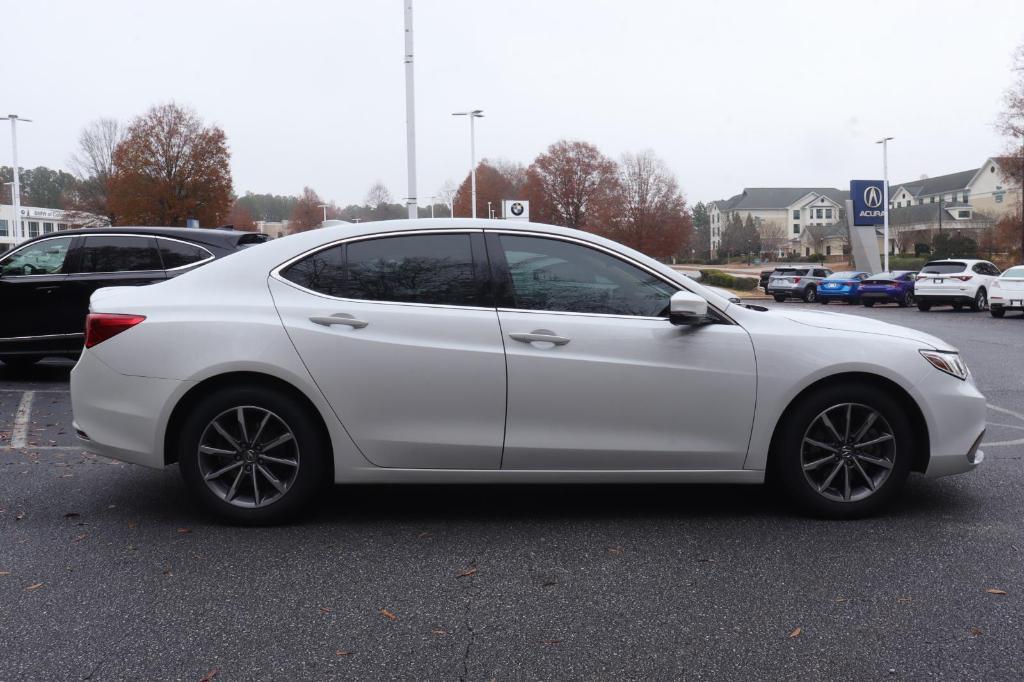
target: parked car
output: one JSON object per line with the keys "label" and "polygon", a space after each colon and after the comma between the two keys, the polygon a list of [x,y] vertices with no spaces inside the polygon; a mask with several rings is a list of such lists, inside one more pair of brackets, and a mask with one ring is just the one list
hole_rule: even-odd
{"label": "parked car", "polygon": [[247,246],[265,241],[267,236],[258,233],[213,229],[123,227],[119,228],[93,228],[48,234],[29,240],[0,257],[0,298],[4,306],[4,315],[0,317],[0,358],[5,364],[17,367],[28,366],[47,356],[75,357],[81,352],[89,297],[100,287],[149,284],[169,279]]}
{"label": "parked car", "polygon": [[246,250],[152,287],[108,287],[93,294],[84,350],[70,377],[75,427],[87,450],[157,469],[177,463],[188,488],[203,505],[238,523],[268,523],[294,513],[328,483],[763,482],[767,471],[793,501],[812,514],[845,518],[877,512],[895,498],[911,470],[935,477],[969,471],[981,463],[987,406],[955,348],[928,334],[862,317],[736,305],[663,264],[589,232],[532,223],[440,219],[365,223],[304,232]]}
{"label": "parked car", "polygon": [[831,270],[823,267],[803,266],[778,267],[770,277],[767,290],[768,294],[773,296],[777,302],[782,302],[789,298],[799,298],[808,303],[816,301],[819,283],[832,274]]}
{"label": "parked car", "polygon": [[762,270],[759,274],[759,286],[766,294],[769,280],[771,275],[775,270],[773,268],[768,270]]}
{"label": "parked car", "polygon": [[888,303],[895,302],[901,307],[906,307],[914,304],[915,300],[914,295],[917,273],[913,271],[892,271],[879,273],[872,275],[861,283],[859,295],[861,303],[867,307],[871,307],[878,303]]}
{"label": "parked car", "polygon": [[992,283],[990,293],[990,312],[993,317],[1002,318],[1008,310],[1020,310],[1024,313],[1024,265],[1018,265],[1007,269]]}
{"label": "parked car", "polygon": [[914,294],[919,310],[927,312],[935,305],[952,305],[955,310],[960,310],[966,305],[974,312],[986,310],[989,306],[988,298],[992,285],[1001,272],[992,262],[970,259],[948,259],[931,261],[923,267],[917,277]]}
{"label": "parked car", "polygon": [[857,302],[858,290],[862,281],[871,274],[867,272],[855,271],[845,271],[830,274],[817,288],[817,299],[822,304],[826,304],[832,301],[843,301],[849,304]]}

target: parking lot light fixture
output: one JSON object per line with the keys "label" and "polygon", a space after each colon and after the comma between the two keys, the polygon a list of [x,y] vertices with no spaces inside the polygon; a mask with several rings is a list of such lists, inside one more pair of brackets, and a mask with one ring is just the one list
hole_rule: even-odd
{"label": "parking lot light fixture", "polygon": [[474,110],[459,112],[454,112],[452,116],[468,116],[470,123],[471,169],[471,217],[477,218],[476,203],[476,182],[475,141],[475,131],[474,118],[483,117],[483,112],[480,108]]}
{"label": "parking lot light fixture", "polygon": [[884,258],[883,271],[889,272],[889,254],[890,250],[889,241],[889,189],[887,165],[887,143],[895,138],[889,136],[876,141],[877,144],[881,144],[883,148],[883,203],[884,207],[883,224],[883,254]]}
{"label": "parking lot light fixture", "polygon": [[24,240],[25,237],[20,214],[20,188],[19,169],[17,157],[16,125],[19,121],[28,123],[33,121],[23,118],[14,113],[7,116],[11,123],[12,161],[13,177],[12,200],[14,211],[14,229],[12,235],[17,243]]}

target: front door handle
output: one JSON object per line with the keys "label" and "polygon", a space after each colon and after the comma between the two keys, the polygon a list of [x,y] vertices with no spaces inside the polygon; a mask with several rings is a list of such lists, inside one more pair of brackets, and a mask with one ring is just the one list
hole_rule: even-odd
{"label": "front door handle", "polygon": [[329,327],[333,325],[346,325],[356,329],[364,328],[368,325],[367,321],[356,319],[352,315],[345,313],[337,313],[330,316],[313,316],[309,318],[311,322],[324,326]]}
{"label": "front door handle", "polygon": [[551,343],[557,346],[568,344],[571,340],[567,337],[557,335],[550,331],[545,329],[539,329],[529,333],[510,333],[509,337],[515,340],[526,343],[542,342]]}
{"label": "front door handle", "polygon": [[51,285],[47,286],[40,286],[36,287],[36,290],[39,291],[51,292],[60,288],[59,285]]}

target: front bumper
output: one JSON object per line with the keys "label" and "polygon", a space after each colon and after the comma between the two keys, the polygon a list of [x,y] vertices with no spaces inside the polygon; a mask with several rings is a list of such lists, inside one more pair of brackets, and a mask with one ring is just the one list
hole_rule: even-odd
{"label": "front bumper", "polygon": [[86,348],[72,371],[70,383],[74,426],[85,450],[107,457],[149,467],[160,468],[164,466],[163,445],[162,438],[170,410],[176,399],[190,386],[191,382],[123,375],[110,368]]}
{"label": "front bumper", "polygon": [[986,399],[977,389],[971,376],[965,382],[935,370],[929,373],[915,387],[918,394],[917,401],[928,425],[930,446],[929,461],[925,473],[925,477],[938,477],[971,471],[983,461],[985,455],[979,448],[985,432],[987,415]]}

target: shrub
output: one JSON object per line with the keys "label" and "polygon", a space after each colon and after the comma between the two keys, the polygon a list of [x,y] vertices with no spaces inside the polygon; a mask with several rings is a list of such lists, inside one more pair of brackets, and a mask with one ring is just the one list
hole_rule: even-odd
{"label": "shrub", "polygon": [[754,290],[758,285],[758,280],[750,277],[737,277],[715,269],[702,269],[700,283],[707,285],[742,291],[747,291]]}
{"label": "shrub", "polygon": [[929,259],[927,258],[918,258],[906,256],[890,256],[889,262],[890,270],[894,271],[903,270],[919,271]]}

